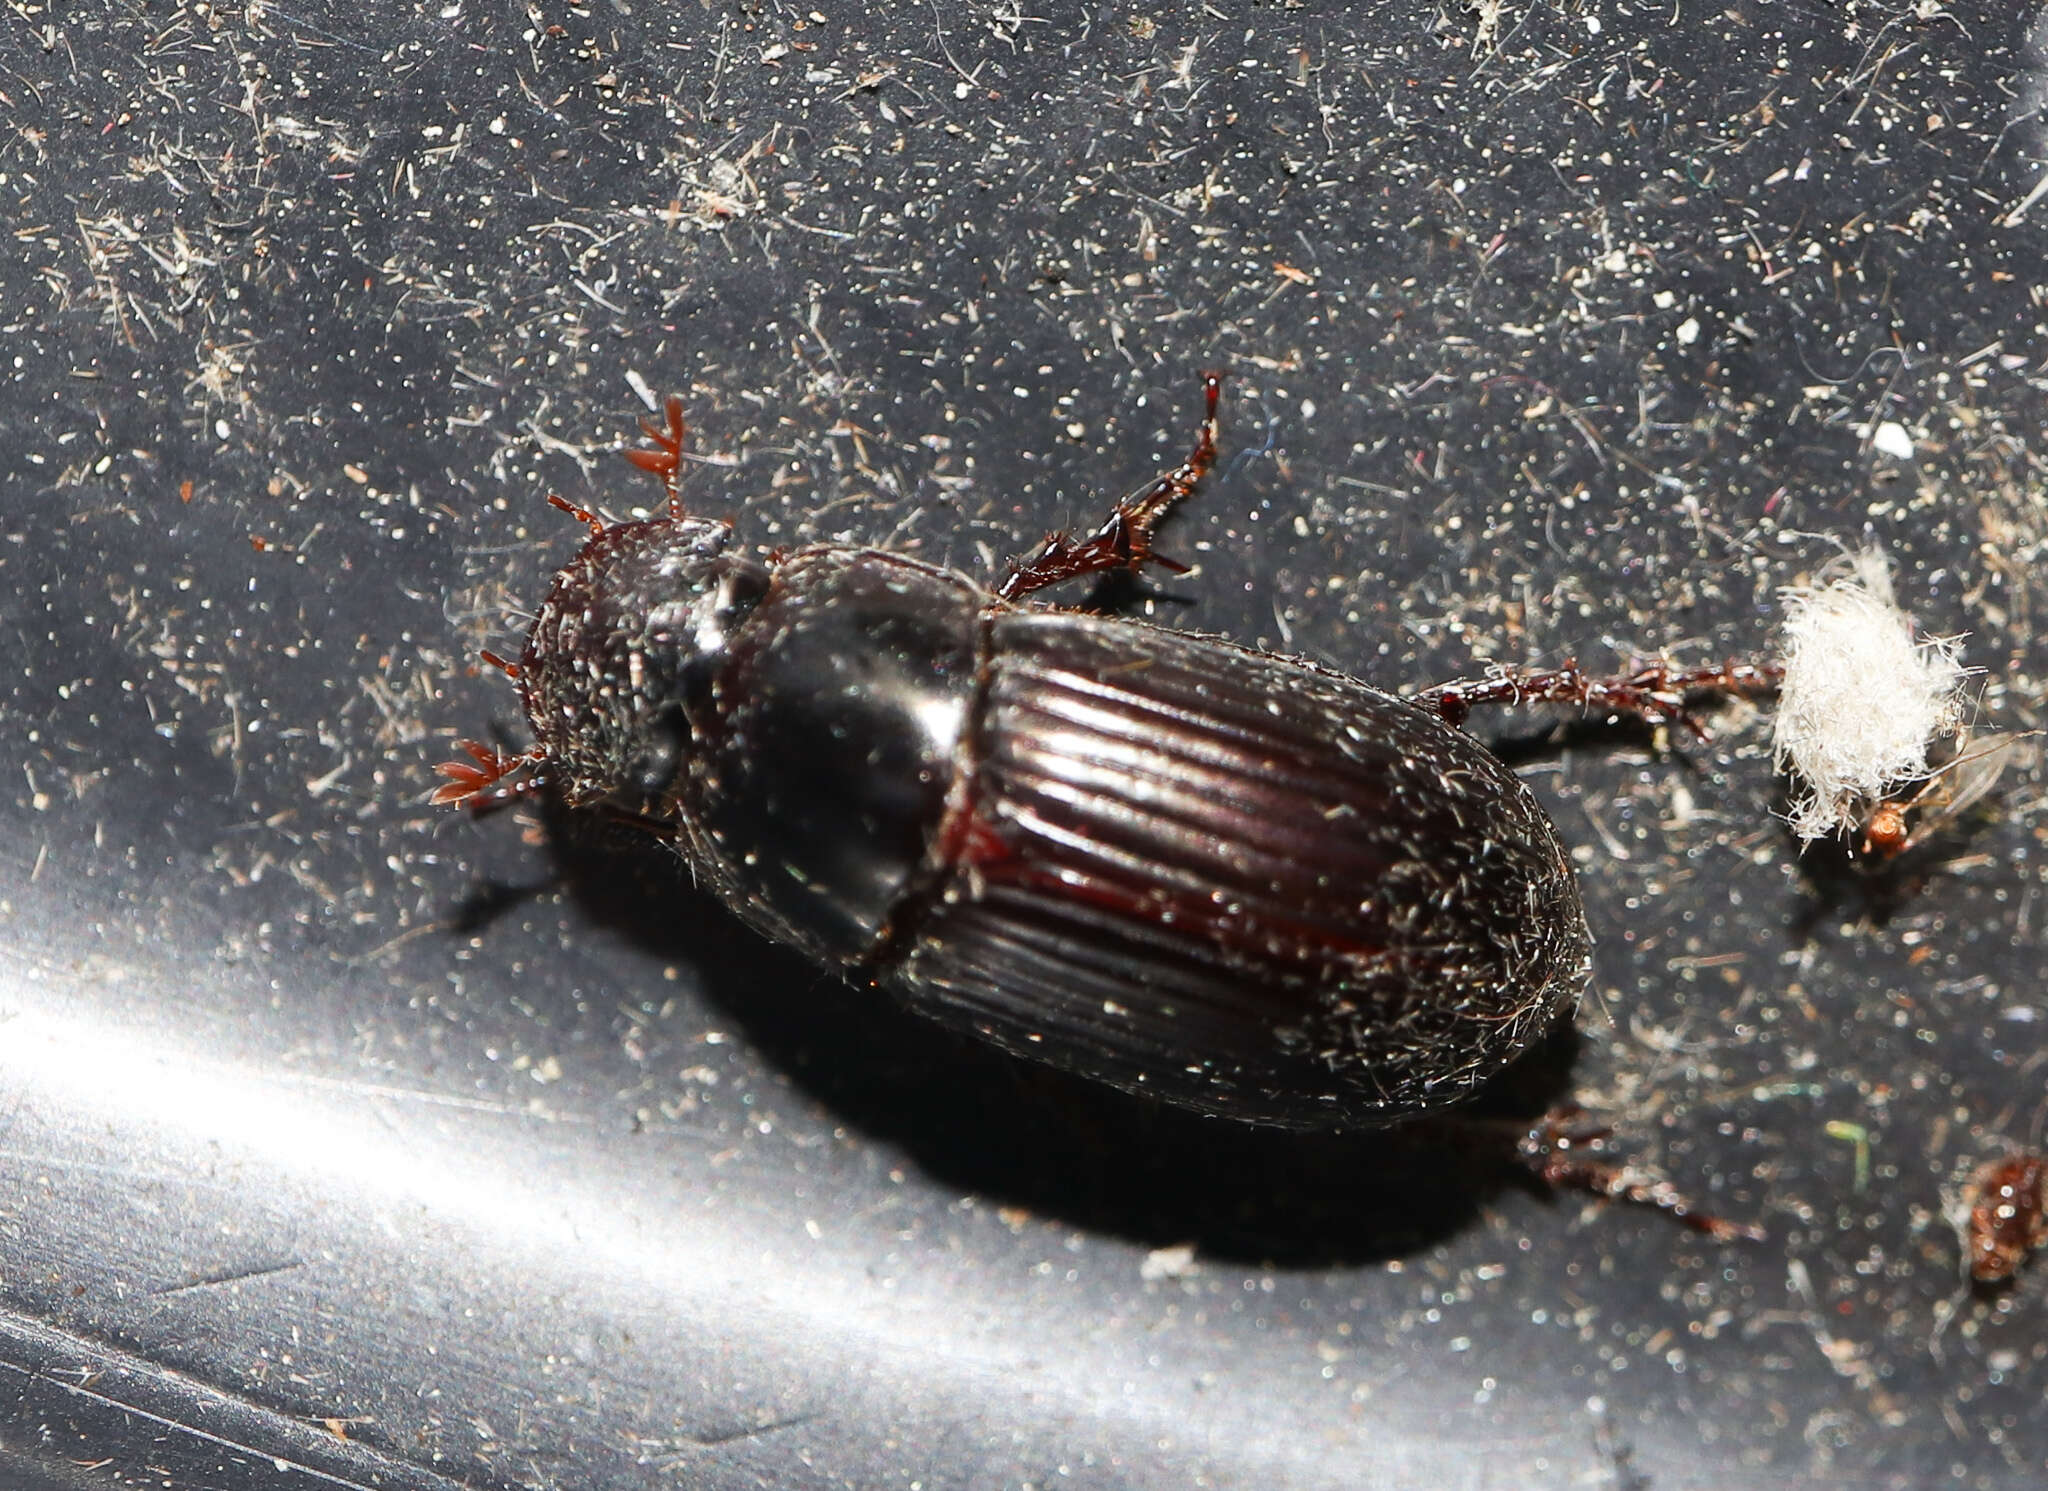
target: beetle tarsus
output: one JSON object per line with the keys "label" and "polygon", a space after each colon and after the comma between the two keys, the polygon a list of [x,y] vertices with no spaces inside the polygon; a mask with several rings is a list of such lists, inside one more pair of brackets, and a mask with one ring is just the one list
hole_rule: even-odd
{"label": "beetle tarsus", "polygon": [[1587,714],[1636,719],[1652,728],[1680,725],[1702,739],[1707,734],[1696,715],[1698,704],[1709,698],[1758,698],[1777,692],[1783,669],[1775,663],[1728,662],[1685,669],[1661,661],[1643,666],[1630,673],[1604,677],[1589,676],[1572,660],[1554,668],[1500,668],[1482,679],[1456,681],[1422,692],[1416,701],[1434,709],[1451,725],[1463,725],[1473,707],[1485,704],[1519,705],[1553,703],[1577,706]]}
{"label": "beetle tarsus", "polygon": [[1582,1190],[1601,1197],[1659,1209],[1686,1226],[1721,1242],[1766,1240],[1767,1234],[1756,1225],[1731,1221],[1700,1210],[1694,1201],[1669,1180],[1649,1175],[1636,1167],[1595,1158],[1590,1152],[1612,1134],[1608,1127],[1587,1122],[1582,1108],[1568,1103],[1548,1113],[1523,1136],[1517,1147],[1518,1155],[1547,1188]]}
{"label": "beetle tarsus", "polygon": [[1217,412],[1223,373],[1211,371],[1204,374],[1205,414],[1187,460],[1161,476],[1140,495],[1120,501],[1100,527],[1081,541],[1064,531],[1048,535],[1035,556],[1011,561],[1010,572],[998,588],[999,597],[1010,602],[1065,580],[1116,570],[1136,572],[1148,563],[1178,574],[1187,572],[1188,566],[1153,552],[1153,530],[1174,506],[1192,493],[1216,459]]}

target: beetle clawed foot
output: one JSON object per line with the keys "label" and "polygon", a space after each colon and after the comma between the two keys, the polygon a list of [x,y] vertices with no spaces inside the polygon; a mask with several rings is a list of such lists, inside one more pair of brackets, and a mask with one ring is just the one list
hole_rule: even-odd
{"label": "beetle clawed foot", "polygon": [[436,806],[461,805],[478,816],[505,807],[519,798],[539,792],[546,784],[538,771],[515,777],[522,769],[539,766],[545,758],[537,749],[519,753],[504,753],[477,741],[465,739],[457,741],[457,748],[470,757],[470,761],[453,760],[441,763],[434,770],[448,780],[432,794],[431,801]]}
{"label": "beetle clawed foot", "polygon": [[1578,1104],[1566,1104],[1550,1111],[1524,1134],[1517,1146],[1518,1156],[1547,1188],[1579,1190],[1602,1197],[1657,1208],[1688,1227],[1719,1241],[1764,1241],[1768,1234],[1753,1224],[1734,1222],[1703,1211],[1671,1181],[1651,1174],[1634,1165],[1616,1163],[1595,1157],[1613,1131],[1607,1126],[1590,1122]]}

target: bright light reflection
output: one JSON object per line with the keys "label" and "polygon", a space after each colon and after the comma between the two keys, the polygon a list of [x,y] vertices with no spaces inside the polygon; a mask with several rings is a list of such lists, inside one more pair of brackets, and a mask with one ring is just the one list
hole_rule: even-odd
{"label": "bright light reflection", "polygon": [[[45,984],[18,986],[0,1007],[0,1073],[13,1101],[64,1129],[96,1135],[150,1134],[149,1155],[168,1168],[192,1156],[189,1176],[267,1167],[324,1193],[347,1193],[376,1208],[419,1209],[438,1227],[476,1233],[475,1260],[533,1268],[537,1293],[549,1270],[573,1270],[578,1290],[647,1306],[680,1296],[704,1300],[701,1312],[744,1321],[763,1339],[826,1341],[867,1368],[893,1356],[913,1371],[897,1380],[931,1382],[935,1404],[968,1402],[986,1388],[1045,1413],[1145,1425],[1142,1431],[1268,1472],[1302,1461],[1305,1443],[1321,1443],[1309,1466],[1329,1469],[1328,1427],[1276,1414],[1269,1393],[1248,1388],[1244,1404],[1257,1423],[1174,1397],[1174,1387],[1204,1372],[1252,1370],[1255,1362],[1214,1360],[1208,1343],[1179,1336],[1183,1359],[1162,1377],[1125,1350],[1087,1351],[1057,1319],[1042,1338],[1016,1329],[1037,1312],[1030,1300],[1007,1300],[1002,1277],[977,1278],[968,1296],[990,1302],[982,1318],[962,1310],[957,1278],[896,1279],[894,1289],[878,1286],[869,1236],[840,1249],[807,1239],[795,1214],[682,1213],[679,1198],[666,1183],[631,1189],[566,1178],[589,1157],[555,1150],[544,1169],[525,1151],[496,1169],[480,1158],[477,1118],[586,1125],[584,1116],[525,1112],[512,1105],[375,1083],[255,1071],[176,1048],[165,1034],[118,1029],[98,1014],[74,1020],[20,1004],[19,992],[49,998]],[[375,1111],[388,1102],[447,1109],[440,1133],[418,1120],[390,1126]],[[261,1187],[261,1174],[242,1174],[235,1182]],[[38,1163],[62,1162],[62,1155],[31,1154]]]}

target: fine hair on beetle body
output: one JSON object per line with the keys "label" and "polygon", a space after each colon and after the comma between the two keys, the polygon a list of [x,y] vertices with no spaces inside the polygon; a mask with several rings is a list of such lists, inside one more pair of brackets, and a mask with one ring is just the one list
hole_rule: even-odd
{"label": "fine hair on beetle body", "polygon": [[[1476,705],[1544,702],[1688,727],[1699,695],[1767,693],[1777,680],[1770,665],[1646,666],[1618,678],[1590,678],[1575,666],[1507,671],[1402,697],[1325,667],[1142,621],[1045,604],[1041,591],[1094,576],[1187,568],[1154,548],[1154,529],[1215,464],[1221,373],[1206,374],[1198,433],[1185,459],[1112,509],[1093,532],[1050,534],[991,584],[887,549],[833,543],[759,555],[737,541],[731,522],[688,514],[676,490],[686,437],[678,399],[628,459],[663,482],[667,503],[652,518],[615,524],[552,496],[590,535],[552,582],[516,662],[484,654],[516,682],[534,742],[515,754],[465,740],[435,800],[485,811],[540,789],[666,838],[724,907],[778,944],[933,1021],[1028,1060],[1197,1113],[1292,1129],[1373,1129],[1457,1107],[1567,1017],[1588,981],[1591,941],[1569,857],[1548,815],[1516,774],[1461,727]],[[1545,1178],[1659,1205],[1716,1236],[1752,1233],[1701,1215],[1666,1185],[1584,1158],[1601,1133],[1568,1117],[1533,1130],[1529,1159]]]}

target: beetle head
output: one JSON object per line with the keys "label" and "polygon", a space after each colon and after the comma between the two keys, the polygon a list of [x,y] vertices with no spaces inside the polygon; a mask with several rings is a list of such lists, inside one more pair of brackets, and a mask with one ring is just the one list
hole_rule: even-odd
{"label": "beetle head", "polygon": [[633,812],[652,811],[671,793],[688,755],[692,714],[705,703],[732,629],[742,623],[769,585],[769,568],[753,558],[727,552],[732,530],[724,521],[667,516],[601,527],[555,579],[531,629],[517,672],[526,713],[548,777],[572,806],[608,803]]}

